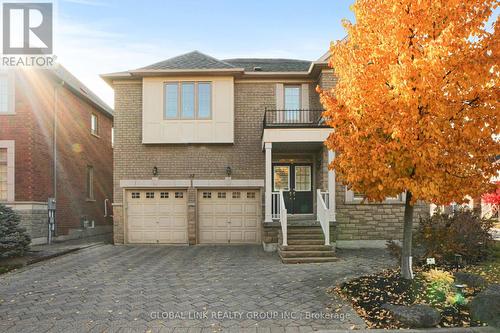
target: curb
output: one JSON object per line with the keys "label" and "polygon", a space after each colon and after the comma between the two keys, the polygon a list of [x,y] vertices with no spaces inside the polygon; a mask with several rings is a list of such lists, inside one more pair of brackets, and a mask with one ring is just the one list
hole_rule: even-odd
{"label": "curb", "polygon": [[40,262],[54,258],[65,255],[71,253],[76,252],[80,250],[98,246],[99,246],[105,243],[99,243],[97,244],[92,244],[85,246],[78,247],[64,250],[50,254],[49,255],[36,258],[34,258],[28,261],[25,266],[27,266]]}

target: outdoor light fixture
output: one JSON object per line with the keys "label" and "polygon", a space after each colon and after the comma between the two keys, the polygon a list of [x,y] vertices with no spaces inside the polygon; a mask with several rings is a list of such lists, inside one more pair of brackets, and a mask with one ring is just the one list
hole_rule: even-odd
{"label": "outdoor light fixture", "polygon": [[156,177],[158,174],[158,170],[157,166],[154,166],[152,172],[154,177]]}
{"label": "outdoor light fixture", "polygon": [[462,267],[463,264],[463,260],[462,255],[458,254],[455,254],[455,265],[457,270],[461,267]]}
{"label": "outdoor light fixture", "polygon": [[226,169],[226,174],[229,178],[230,176],[231,178],[232,170],[230,166],[227,166]]}

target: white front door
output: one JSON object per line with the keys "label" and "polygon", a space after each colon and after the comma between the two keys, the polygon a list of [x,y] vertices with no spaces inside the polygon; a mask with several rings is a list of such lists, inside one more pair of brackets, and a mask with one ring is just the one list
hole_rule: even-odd
{"label": "white front door", "polygon": [[127,243],[187,244],[188,240],[187,229],[187,194],[185,190],[133,190],[127,191]]}
{"label": "white front door", "polygon": [[198,199],[199,243],[204,244],[217,244],[258,243],[260,238],[260,212],[261,200],[259,190],[241,190],[209,189],[209,190],[198,190]]}

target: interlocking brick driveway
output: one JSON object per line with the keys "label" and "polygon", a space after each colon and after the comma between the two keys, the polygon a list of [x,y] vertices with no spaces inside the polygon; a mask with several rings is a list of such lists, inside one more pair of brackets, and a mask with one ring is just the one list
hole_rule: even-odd
{"label": "interlocking brick driveway", "polygon": [[[310,331],[314,329],[363,327],[363,322],[347,304],[326,294],[327,288],[346,279],[387,267],[391,260],[381,251],[345,251],[339,253],[340,261],[326,264],[285,265],[280,262],[276,253],[266,253],[258,246],[137,247],[102,245],[33,265],[21,270],[0,276],[0,332],[125,332],[216,331],[221,329],[239,331],[243,328],[248,331]],[[322,315],[329,314],[333,318],[307,318],[308,314]],[[214,318],[218,311],[223,311],[220,315],[233,315],[233,318]],[[202,316],[207,315],[208,319],[192,319],[194,315]],[[185,318],[167,318],[173,315]],[[282,318],[288,314],[292,318]]]}

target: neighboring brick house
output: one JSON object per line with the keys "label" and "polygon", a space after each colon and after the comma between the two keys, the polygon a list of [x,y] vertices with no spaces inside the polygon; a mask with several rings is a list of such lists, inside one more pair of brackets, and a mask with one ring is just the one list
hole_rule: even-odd
{"label": "neighboring brick house", "polygon": [[[56,198],[56,229],[54,235],[57,239],[77,238],[100,233],[111,232],[112,175],[112,138],[113,110],[102,101],[66,70],[61,65],[50,69],[16,69],[0,73],[0,203],[4,203],[18,211],[26,228],[33,239],[33,244],[46,243],[48,235],[48,221],[47,202],[49,198]],[[105,213],[105,203],[109,206]]]}
{"label": "neighboring brick house", "polygon": [[[275,249],[279,241],[286,244],[285,233],[291,239],[314,238],[299,234],[311,226],[323,231],[322,240],[328,236],[327,223],[332,225],[332,240],[345,243],[382,244],[385,240],[402,238],[403,194],[379,204],[363,204],[360,198],[335,180],[335,173],[327,168],[335,153],[327,151],[323,144],[331,130],[321,120],[322,107],[315,89],[317,85],[326,88],[334,87],[336,80],[324,57],[315,62],[284,59],[237,59],[219,60],[195,51],[139,69],[102,75],[115,90],[114,208],[114,243],[169,243],[194,244],[263,243],[266,249]],[[290,255],[313,255],[304,252],[311,244],[294,240],[297,252]],[[415,218],[428,214],[428,205],[417,204]],[[282,198],[288,214],[284,215],[280,203]]]}

